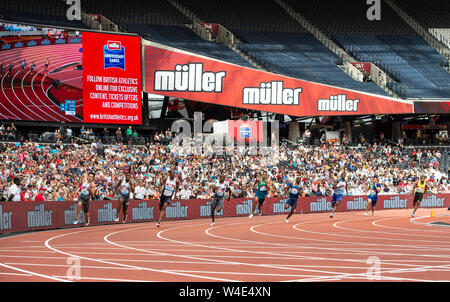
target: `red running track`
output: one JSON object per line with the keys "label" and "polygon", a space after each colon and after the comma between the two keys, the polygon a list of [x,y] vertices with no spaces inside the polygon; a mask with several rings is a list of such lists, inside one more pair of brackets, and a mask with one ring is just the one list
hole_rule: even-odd
{"label": "red running track", "polygon": [[448,209],[435,209],[436,218],[429,218],[430,209],[419,209],[414,220],[409,216],[412,210],[390,210],[378,211],[374,217],[364,217],[361,212],[343,212],[330,219],[327,213],[294,215],[287,224],[283,215],[254,217],[218,218],[214,227],[207,219],[162,222],[161,228],[157,228],[154,223],[139,223],[84,227],[30,233],[0,238],[0,282],[71,281],[162,281],[193,282],[234,281],[249,282],[311,281],[450,281],[450,228],[429,225],[431,221],[450,222]]}

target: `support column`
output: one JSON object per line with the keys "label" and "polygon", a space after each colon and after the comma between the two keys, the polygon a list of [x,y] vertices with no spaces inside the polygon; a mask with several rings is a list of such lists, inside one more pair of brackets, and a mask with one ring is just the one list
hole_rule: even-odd
{"label": "support column", "polygon": [[351,121],[346,120],[343,122],[344,126],[345,133],[348,139],[349,140],[351,141],[352,140]]}
{"label": "support column", "polygon": [[299,122],[293,121],[294,122],[289,122],[289,140],[293,142],[297,142],[297,138],[299,138],[300,137]]}
{"label": "support column", "polygon": [[392,124],[392,137],[393,141],[397,142],[399,138],[403,137],[402,136],[401,125],[400,121],[393,121]]}

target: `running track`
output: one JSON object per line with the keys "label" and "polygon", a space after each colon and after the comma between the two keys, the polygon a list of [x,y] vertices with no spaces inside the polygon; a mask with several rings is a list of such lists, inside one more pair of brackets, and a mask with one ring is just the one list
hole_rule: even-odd
{"label": "running track", "polygon": [[414,220],[409,217],[411,210],[386,210],[376,212],[376,217],[364,217],[361,212],[338,212],[332,220],[327,213],[294,215],[287,224],[283,215],[253,217],[217,218],[215,226],[210,226],[208,219],[176,221],[163,221],[160,229],[152,223],[117,224],[36,232],[0,238],[0,282],[73,281],[73,266],[79,264],[79,281],[158,281],[196,282],[231,281],[251,282],[306,281],[369,281],[368,269],[378,265],[380,281],[450,281],[450,228],[428,225],[429,221],[450,221],[448,209],[435,209],[436,218],[429,218],[430,209],[419,209]]}

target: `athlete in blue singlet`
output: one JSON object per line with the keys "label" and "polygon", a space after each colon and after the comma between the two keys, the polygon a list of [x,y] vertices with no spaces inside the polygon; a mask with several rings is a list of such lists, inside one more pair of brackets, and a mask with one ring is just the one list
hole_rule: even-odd
{"label": "athlete in blue singlet", "polygon": [[348,192],[347,188],[347,184],[345,181],[345,173],[342,173],[340,177],[336,179],[335,179],[333,187],[334,187],[334,190],[332,198],[332,211],[329,218],[333,218],[338,205],[339,205],[345,192],[347,191]]}
{"label": "athlete in blue singlet", "polygon": [[289,198],[285,204],[285,209],[287,210],[291,206],[291,210],[286,218],[286,223],[288,223],[289,218],[292,216],[297,206],[298,198],[302,191],[302,189],[300,185],[301,178],[297,176],[295,183],[294,182],[290,182],[290,184],[285,190],[286,193],[289,192]]}
{"label": "athlete in blue singlet", "polygon": [[271,186],[268,177],[267,172],[263,172],[262,177],[257,179],[256,181],[257,185],[257,189],[253,203],[252,207],[253,213],[249,214],[249,218],[252,218],[256,212],[256,204],[258,204],[258,213],[260,217],[262,214],[262,205],[264,204],[266,196],[268,195],[268,191],[270,191]]}
{"label": "athlete in blue singlet", "polygon": [[372,216],[374,216],[374,212],[375,208],[377,202],[378,194],[381,190],[381,185],[382,184],[378,183],[378,179],[375,175],[372,179],[372,181],[369,185],[368,192],[369,194],[367,203],[366,208],[365,216],[368,216],[368,212],[369,208],[370,208],[372,212]]}

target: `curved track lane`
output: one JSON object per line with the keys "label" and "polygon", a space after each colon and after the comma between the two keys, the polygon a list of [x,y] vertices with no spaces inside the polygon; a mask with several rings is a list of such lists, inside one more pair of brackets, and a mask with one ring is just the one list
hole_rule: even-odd
{"label": "curved track lane", "polygon": [[[0,238],[0,281],[106,281],[159,282],[164,281],[193,282],[273,281],[374,281],[450,281],[450,239],[448,228],[431,226],[428,222],[449,220],[447,209],[435,209],[436,218],[422,217],[411,219],[409,210],[388,210],[376,212],[376,217],[364,217],[361,212],[351,212],[337,213],[334,219],[328,218],[327,213],[295,215],[288,224],[281,215],[248,218],[242,217],[217,219],[215,226],[211,227],[208,220],[163,221],[161,228],[156,228],[154,223],[118,224],[37,232]],[[417,214],[425,214],[428,210],[422,209]]]}

